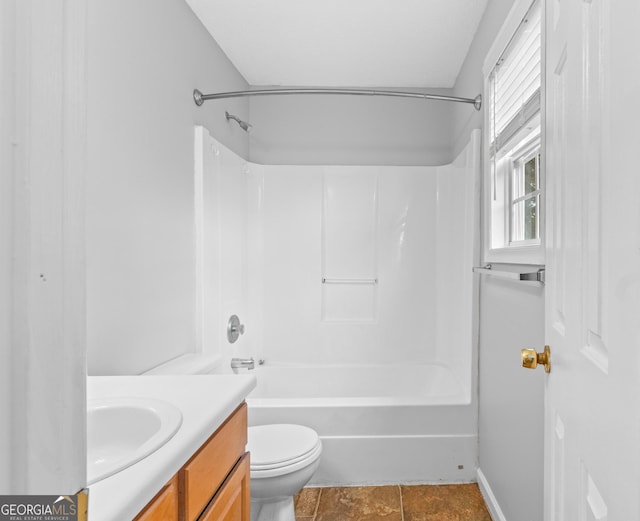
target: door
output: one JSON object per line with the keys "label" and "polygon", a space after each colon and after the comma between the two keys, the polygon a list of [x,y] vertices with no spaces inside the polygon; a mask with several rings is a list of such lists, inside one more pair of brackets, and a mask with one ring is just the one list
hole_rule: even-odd
{"label": "door", "polygon": [[545,466],[545,521],[602,520],[625,521],[640,520],[640,348],[640,191],[640,171],[637,157],[640,150],[640,111],[634,99],[640,94],[640,3],[636,0],[546,0],[546,94],[547,250],[546,337],[551,349],[551,370],[546,383]]}

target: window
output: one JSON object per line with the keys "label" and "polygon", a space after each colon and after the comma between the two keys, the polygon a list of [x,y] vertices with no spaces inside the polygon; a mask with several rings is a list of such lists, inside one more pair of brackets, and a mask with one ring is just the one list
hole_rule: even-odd
{"label": "window", "polygon": [[521,262],[535,264],[543,264],[544,200],[543,150],[541,145],[542,55],[542,22],[540,1],[522,0],[515,4],[485,62],[485,82],[488,107],[485,127],[488,131],[485,153],[485,261]]}
{"label": "window", "polygon": [[519,243],[525,243],[529,241],[539,241],[540,235],[538,213],[540,196],[539,179],[540,152],[538,146],[535,150],[517,159],[512,169],[511,198],[511,211],[510,244]]}

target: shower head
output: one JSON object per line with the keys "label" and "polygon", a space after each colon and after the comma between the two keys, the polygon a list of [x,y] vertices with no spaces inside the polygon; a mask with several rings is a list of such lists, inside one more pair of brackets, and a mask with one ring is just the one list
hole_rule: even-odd
{"label": "shower head", "polygon": [[235,120],[244,131],[249,132],[251,131],[252,125],[242,120],[238,117],[234,115],[229,113],[226,110],[225,115],[225,116],[227,120]]}

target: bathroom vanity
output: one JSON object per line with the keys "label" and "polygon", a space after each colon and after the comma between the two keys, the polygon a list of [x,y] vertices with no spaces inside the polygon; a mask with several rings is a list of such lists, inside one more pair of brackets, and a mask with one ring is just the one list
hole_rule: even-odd
{"label": "bathroom vanity", "polygon": [[233,519],[249,520],[249,457],[245,450],[247,441],[247,407],[244,399],[255,386],[255,377],[248,375],[198,375],[194,376],[144,376],[88,377],[87,399],[110,399],[131,397],[163,400],[177,407],[182,412],[182,423],[173,437],[155,451],[136,463],[108,477],[89,485],[89,518],[93,521],[150,520],[203,521]]}
{"label": "bathroom vanity", "polygon": [[249,455],[245,451],[247,440],[247,406],[244,402],[201,447],[176,475],[171,479],[137,517],[135,521],[191,521],[200,520],[204,521],[229,519],[249,521],[250,515],[249,470]]}

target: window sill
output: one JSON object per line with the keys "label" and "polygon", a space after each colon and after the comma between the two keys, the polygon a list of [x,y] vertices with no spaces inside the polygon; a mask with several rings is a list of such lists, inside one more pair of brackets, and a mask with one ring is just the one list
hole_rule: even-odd
{"label": "window sill", "polygon": [[515,246],[504,248],[484,250],[483,262],[488,263],[503,263],[516,264],[545,265],[545,258],[544,247],[541,245],[534,246]]}

